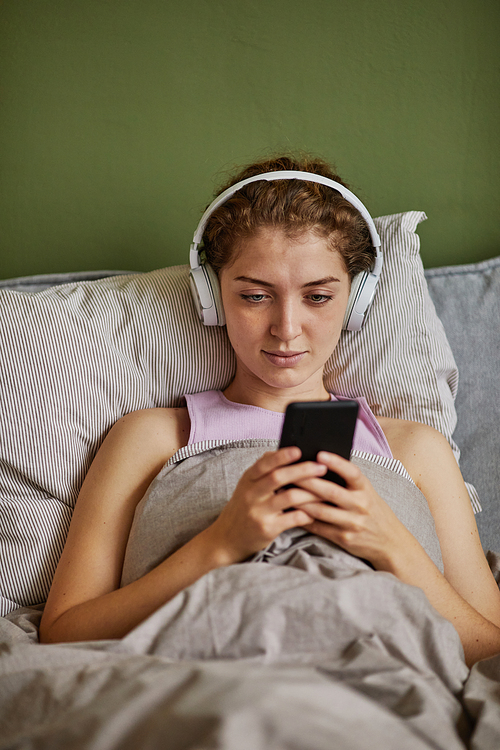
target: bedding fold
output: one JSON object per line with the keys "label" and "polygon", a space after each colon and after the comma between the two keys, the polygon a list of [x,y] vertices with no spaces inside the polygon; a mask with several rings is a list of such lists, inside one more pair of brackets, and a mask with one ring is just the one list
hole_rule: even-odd
{"label": "bedding fold", "polygon": [[[18,610],[0,619],[0,750],[145,750],[167,747],[171,750],[364,750],[369,747],[393,750],[492,750],[500,745],[500,656],[480,663],[469,672],[464,662],[462,646],[454,627],[434,610],[422,591],[372,567],[323,539],[295,529],[246,562],[213,570],[161,607],[121,640],[40,646],[36,636],[42,607]],[[394,482],[382,466],[371,472],[381,489],[387,484],[392,503],[410,506],[419,491],[400,476]],[[407,521],[421,508],[405,510]],[[251,451],[263,451],[267,446],[252,446]]]}
{"label": "bedding fold", "polygon": [[[266,451],[276,449],[279,443],[274,440],[251,439],[227,442],[208,449],[201,442],[197,453],[190,445],[190,455],[185,458],[182,451],[171,459],[152,482],[136,510],[125,555],[121,584],[123,586],[141,577],[213,522],[230,499],[241,475]],[[406,474],[380,464],[380,457],[374,456],[373,460],[357,457],[352,459],[369,479],[376,490],[425,549],[439,569],[443,570],[441,552],[432,516],[424,496]],[[339,564],[355,567],[363,563],[333,543],[329,543],[331,555],[335,555]],[[275,551],[286,547],[291,539],[296,539],[297,529],[290,534],[285,532],[265,550],[265,554],[272,556]],[[400,463],[390,459],[391,467]]]}

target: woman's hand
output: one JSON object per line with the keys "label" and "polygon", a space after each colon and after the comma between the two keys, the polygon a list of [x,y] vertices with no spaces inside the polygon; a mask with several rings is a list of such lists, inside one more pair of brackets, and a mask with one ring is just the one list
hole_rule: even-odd
{"label": "woman's hand", "polygon": [[[445,473],[441,464],[432,465],[431,447],[440,459],[443,454],[434,441],[427,453],[428,460],[424,465],[424,487],[437,485],[437,494],[432,495],[433,504],[437,505],[436,515],[443,527],[453,524],[456,516],[462,514],[463,528],[458,528],[455,535],[462,542],[456,554],[458,565],[448,564],[449,575],[455,575],[460,587],[458,592],[438,569],[415,538],[399,520],[392,510],[376,492],[370,482],[355,465],[338,456],[323,451],[318,454],[317,461],[343,477],[346,482],[346,488],[320,478],[312,478],[301,482],[301,487],[317,495],[315,502],[302,506],[302,510],[315,519],[307,528],[311,532],[332,541],[354,555],[370,561],[376,569],[391,572],[402,582],[421,588],[432,606],[455,627],[463,644],[466,661],[469,667],[477,661],[500,653],[500,627],[498,587],[490,571],[481,570],[483,553],[474,551],[474,526],[466,521],[468,514],[472,514],[468,498],[463,499],[462,480],[455,460],[447,445],[444,457],[449,454],[449,472]],[[468,544],[468,559],[476,565],[470,565],[471,583],[465,576],[460,561]],[[448,512],[446,518],[441,518],[440,501]],[[476,601],[480,601],[478,609],[473,608]],[[449,481],[448,489],[444,477]]]}
{"label": "woman's hand", "polygon": [[264,548],[280,534],[287,529],[310,524],[314,520],[300,507],[317,499],[314,494],[306,489],[297,487],[283,489],[286,485],[304,483],[319,477],[326,473],[326,465],[314,462],[295,463],[301,456],[300,448],[289,447],[266,453],[242,475],[230,500],[214,523],[206,530],[221,553],[230,563],[237,562]]}
{"label": "woman's hand", "polygon": [[370,482],[356,465],[336,455],[321,451],[317,457],[318,462],[341,476],[346,482],[346,488],[327,480],[318,478],[308,479],[300,482],[300,487],[315,494],[316,502],[302,506],[302,510],[315,520],[307,526],[309,531],[330,540],[352,554],[370,561],[376,569],[393,572],[395,563],[409,546],[414,546],[414,538],[383,499],[377,493]]}

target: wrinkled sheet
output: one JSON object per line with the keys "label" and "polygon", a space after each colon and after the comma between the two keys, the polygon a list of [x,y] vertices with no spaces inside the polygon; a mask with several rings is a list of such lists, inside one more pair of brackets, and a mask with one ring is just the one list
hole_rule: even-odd
{"label": "wrinkled sheet", "polygon": [[245,563],[215,570],[172,599],[122,640],[60,645],[41,645],[36,641],[40,608],[20,610],[0,620],[0,748],[135,750],[139,748],[261,750],[353,750],[372,748],[415,750],[426,748],[490,750],[500,748],[500,656],[484,661],[469,671],[464,664],[461,644],[453,627],[436,613],[420,590],[403,584],[389,574],[363,569],[339,571],[323,558],[316,543],[309,550],[302,539],[300,548],[287,551],[286,564]]}

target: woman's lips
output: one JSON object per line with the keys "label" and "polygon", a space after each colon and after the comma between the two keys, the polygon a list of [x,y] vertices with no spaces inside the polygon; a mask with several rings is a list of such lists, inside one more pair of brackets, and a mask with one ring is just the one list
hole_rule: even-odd
{"label": "woman's lips", "polygon": [[274,365],[278,367],[292,367],[299,363],[307,352],[290,352],[268,351],[262,350],[267,359]]}

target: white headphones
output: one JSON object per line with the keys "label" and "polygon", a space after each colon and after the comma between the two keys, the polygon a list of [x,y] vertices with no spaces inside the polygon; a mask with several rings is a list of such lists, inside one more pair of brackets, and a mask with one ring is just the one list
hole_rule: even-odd
{"label": "white headphones", "polygon": [[337,191],[360,212],[367,224],[376,254],[373,268],[369,271],[362,272],[353,278],[343,325],[344,329],[353,331],[361,329],[371,306],[383,264],[383,258],[380,248],[381,242],[373,221],[365,206],[353,193],[339,183],[328,178],[308,172],[283,170],[259,174],[239,182],[222,192],[209,206],[204,213],[195,232],[190,249],[190,282],[193,299],[201,320],[206,326],[225,325],[225,317],[217,275],[208,263],[200,261],[198,248],[207,222],[212,213],[235,193],[250,183],[263,180],[270,181],[288,179],[296,179],[325,185]]}

